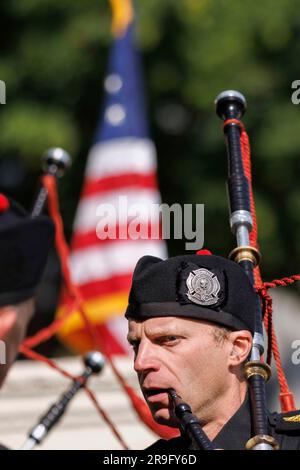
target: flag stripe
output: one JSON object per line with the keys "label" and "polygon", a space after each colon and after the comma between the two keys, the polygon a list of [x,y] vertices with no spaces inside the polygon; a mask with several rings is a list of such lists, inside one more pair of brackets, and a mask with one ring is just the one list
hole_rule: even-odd
{"label": "flag stripe", "polygon": [[[78,329],[74,329],[65,335],[60,332],[59,331],[58,335],[67,347],[69,347],[71,351],[82,353],[82,354],[90,350],[96,346],[93,343],[92,339],[85,327]],[[118,338],[113,335],[109,330],[106,324],[101,324],[95,323],[94,328],[99,334],[103,343],[106,345],[106,350],[110,353],[116,355],[123,355],[128,354],[128,346],[126,350],[122,345],[123,342]]]}
{"label": "flag stripe", "polygon": [[[132,272],[122,275],[116,275],[105,279],[90,281],[80,285],[80,291],[84,299],[95,299],[101,296],[113,294],[118,295],[120,291],[126,291],[128,296],[128,294],[132,279]],[[62,291],[61,301],[61,305],[67,304],[72,301],[69,296]]]}
{"label": "flag stripe", "polygon": [[[130,232],[130,224],[125,224],[121,225],[117,224],[113,228],[110,233],[111,236],[115,234],[115,238],[108,237],[104,239],[104,232],[102,240],[99,237],[99,231],[97,235],[96,230],[84,233],[75,233],[72,240],[72,244],[71,248],[75,253],[75,251],[94,246],[103,246],[103,244],[117,242],[121,239],[126,237],[127,242],[129,243],[133,241],[137,241],[131,238],[132,232]],[[154,242],[162,239],[162,224],[155,224],[151,223],[142,228],[142,235],[147,234],[147,238]],[[143,239],[141,235],[140,239]]]}
{"label": "flag stripe", "polygon": [[84,198],[80,201],[74,223],[74,232],[85,232],[95,230],[100,219],[104,217],[108,221],[112,223],[122,223],[127,222],[129,215],[134,216],[138,214],[141,222],[148,222],[151,212],[155,214],[155,209],[154,204],[158,204],[156,212],[158,215],[158,207],[160,203],[160,196],[158,190],[154,189],[135,189],[128,187],[123,189],[122,192],[118,191],[113,191],[105,193],[105,195],[96,195]]}
{"label": "flag stripe", "polygon": [[154,145],[150,139],[124,138],[120,138],[109,141],[97,143],[90,149],[86,171],[86,177],[90,180],[124,174],[134,173],[145,174],[156,173],[156,153]]}
{"label": "flag stripe", "polygon": [[133,351],[127,340],[127,335],[128,334],[124,335],[124,332],[128,333],[128,321],[122,313],[122,316],[116,317],[109,320],[106,324],[109,330],[114,337],[117,338],[120,345],[127,353],[130,352],[132,353]]}
{"label": "flag stripe", "polygon": [[132,277],[132,272],[123,276],[119,275],[115,276],[105,280],[97,280],[86,283],[81,285],[80,289],[84,298],[88,299],[97,297],[101,295],[111,294],[115,293],[115,296],[120,290],[126,289],[128,294],[131,285]]}
{"label": "flag stripe", "polygon": [[[123,350],[122,354],[129,352],[130,350],[126,337],[127,325],[127,321],[124,316],[128,301],[128,295],[126,291],[119,293],[114,293],[107,296],[103,296],[93,299],[84,301],[83,306],[84,310],[88,313],[89,319],[95,324],[105,324],[107,329],[115,338],[118,344]],[[74,311],[72,315],[67,318],[60,330],[60,336],[63,338],[70,336],[75,331],[81,330],[85,327],[85,323],[79,311]],[[58,312],[58,317],[64,316],[65,311],[65,307],[61,307]]]}
{"label": "flag stripe", "polygon": [[144,189],[146,188],[153,189],[157,187],[156,175],[152,174],[148,174],[142,175],[138,173],[129,173],[127,174],[117,175],[104,178],[101,178],[97,180],[87,180],[85,184],[82,192],[81,197],[87,197],[95,194],[99,194],[116,190],[121,190],[127,188],[127,187]]}
{"label": "flag stripe", "polygon": [[[120,292],[101,295],[91,299],[84,300],[84,308],[92,322],[105,322],[122,314],[123,315],[126,309],[128,301],[128,291],[120,291]],[[80,328],[84,325],[84,320],[79,310],[75,310],[73,315],[68,317],[60,330],[66,335],[73,327]],[[65,306],[61,306],[58,312],[59,317],[62,317],[66,312]]]}
{"label": "flag stripe", "polygon": [[106,279],[115,275],[125,274],[133,270],[139,258],[146,254],[161,257],[164,251],[161,245],[151,241],[138,240],[129,242],[120,240],[113,245],[107,244],[104,250],[99,247],[92,247],[77,251],[71,254],[70,259],[70,264],[73,282],[79,285],[96,280]]}

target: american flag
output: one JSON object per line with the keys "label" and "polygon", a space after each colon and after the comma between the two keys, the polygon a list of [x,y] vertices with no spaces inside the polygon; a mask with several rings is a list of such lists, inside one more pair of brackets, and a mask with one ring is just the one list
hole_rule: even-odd
{"label": "american flag", "polygon": [[[125,354],[129,351],[126,339],[127,329],[127,322],[124,318],[133,270],[138,259],[146,254],[165,258],[167,255],[165,243],[160,239],[123,239],[132,220],[127,217],[131,207],[137,203],[141,205],[140,220],[149,232],[158,230],[149,221],[149,209],[160,202],[160,196],[157,185],[156,174],[156,153],[154,145],[149,137],[143,92],[140,56],[134,45],[134,26],[131,14],[124,29],[120,28],[115,36],[111,47],[107,74],[104,83],[105,93],[104,102],[94,140],[88,156],[82,191],[75,218],[71,248],[70,265],[72,280],[80,289],[84,302],[84,308],[93,324],[99,331],[106,347],[113,354]],[[63,342],[76,352],[83,352],[91,348],[89,336],[79,312],[74,311],[64,324],[59,335]],[[104,219],[116,233],[116,238],[101,239],[107,227],[102,225],[99,213],[105,211],[106,207],[114,208],[116,219],[111,214]],[[67,294],[63,294],[57,316],[63,315],[70,302]]]}

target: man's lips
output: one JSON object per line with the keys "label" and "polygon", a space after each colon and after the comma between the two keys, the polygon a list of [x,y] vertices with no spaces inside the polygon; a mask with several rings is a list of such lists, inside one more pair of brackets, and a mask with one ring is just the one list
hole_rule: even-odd
{"label": "man's lips", "polygon": [[143,388],[143,392],[145,397],[147,400],[148,401],[152,403],[161,401],[166,399],[166,395],[168,398],[168,394],[169,388]]}

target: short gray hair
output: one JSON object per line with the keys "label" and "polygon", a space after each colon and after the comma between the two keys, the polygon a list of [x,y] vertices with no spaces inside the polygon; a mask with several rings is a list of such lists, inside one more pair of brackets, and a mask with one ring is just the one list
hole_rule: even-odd
{"label": "short gray hair", "polygon": [[224,342],[228,340],[230,334],[233,330],[229,328],[224,326],[214,325],[214,327],[212,333],[216,343],[220,346],[221,346],[225,343]]}

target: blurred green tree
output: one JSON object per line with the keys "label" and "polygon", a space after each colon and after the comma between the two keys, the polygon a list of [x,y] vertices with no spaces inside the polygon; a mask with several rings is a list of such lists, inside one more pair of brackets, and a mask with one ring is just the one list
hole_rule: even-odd
{"label": "blurred green tree", "polygon": [[[300,271],[300,265],[300,130],[300,108],[291,103],[291,82],[299,77],[300,29],[299,2],[295,0],[265,0],[261,2],[227,0],[136,0],[136,9],[138,13],[137,38],[144,57],[145,79],[152,135],[158,148],[159,180],[164,202],[205,203],[205,246],[218,254],[226,255],[235,244],[229,228],[225,185],[227,164],[220,123],[214,112],[213,100],[223,89],[238,89],[246,95],[250,107],[244,119],[252,143],[253,177],[258,219],[259,238],[263,257],[262,268],[266,278]],[[0,156],[3,160],[13,158],[25,165],[29,177],[21,193],[28,205],[33,196],[32,179],[38,175],[41,154],[47,146],[62,145],[76,157],[72,170],[61,185],[62,208],[68,236],[71,231],[72,221],[80,190],[85,160],[98,117],[109,45],[111,40],[109,3],[104,0],[22,0],[2,0],[0,7],[2,26],[0,33],[0,79],[7,83],[7,104],[0,109]],[[169,241],[169,254],[176,254],[184,249],[184,241]]]}

